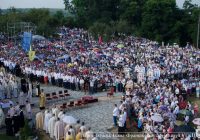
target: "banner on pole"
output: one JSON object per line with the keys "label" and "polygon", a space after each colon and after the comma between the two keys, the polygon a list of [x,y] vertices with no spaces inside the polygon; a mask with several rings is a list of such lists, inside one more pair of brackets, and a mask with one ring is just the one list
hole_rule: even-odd
{"label": "banner on pole", "polygon": [[28,32],[24,32],[23,37],[22,43],[22,47],[27,53],[30,49],[30,47],[32,38],[32,34]]}

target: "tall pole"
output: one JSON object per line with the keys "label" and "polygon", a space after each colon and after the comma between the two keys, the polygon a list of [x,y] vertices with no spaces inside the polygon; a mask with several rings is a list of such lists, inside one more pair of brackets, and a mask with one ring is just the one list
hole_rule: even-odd
{"label": "tall pole", "polygon": [[197,38],[197,48],[199,48],[199,34],[200,22],[200,15],[199,13],[198,25]]}

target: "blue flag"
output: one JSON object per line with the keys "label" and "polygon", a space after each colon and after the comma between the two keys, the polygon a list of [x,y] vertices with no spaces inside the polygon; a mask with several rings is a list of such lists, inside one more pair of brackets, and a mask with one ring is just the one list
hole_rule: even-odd
{"label": "blue flag", "polygon": [[22,43],[22,47],[27,53],[30,49],[30,47],[32,38],[32,34],[28,32],[24,32]]}

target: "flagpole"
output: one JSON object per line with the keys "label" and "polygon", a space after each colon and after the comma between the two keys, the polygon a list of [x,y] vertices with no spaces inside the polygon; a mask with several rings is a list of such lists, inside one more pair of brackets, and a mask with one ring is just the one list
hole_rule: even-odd
{"label": "flagpole", "polygon": [[199,13],[198,25],[197,38],[197,48],[199,48],[199,34],[200,22],[200,15]]}

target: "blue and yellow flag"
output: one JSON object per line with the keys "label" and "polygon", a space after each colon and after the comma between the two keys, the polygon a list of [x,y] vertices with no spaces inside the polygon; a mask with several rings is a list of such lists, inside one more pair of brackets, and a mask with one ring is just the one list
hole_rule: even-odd
{"label": "blue and yellow flag", "polygon": [[28,54],[29,56],[29,60],[32,61],[34,60],[35,56],[35,51],[32,51],[32,46],[30,46],[30,49]]}
{"label": "blue and yellow flag", "polygon": [[30,47],[32,38],[32,34],[29,32],[24,32],[22,42],[22,47],[27,53],[30,49]]}

